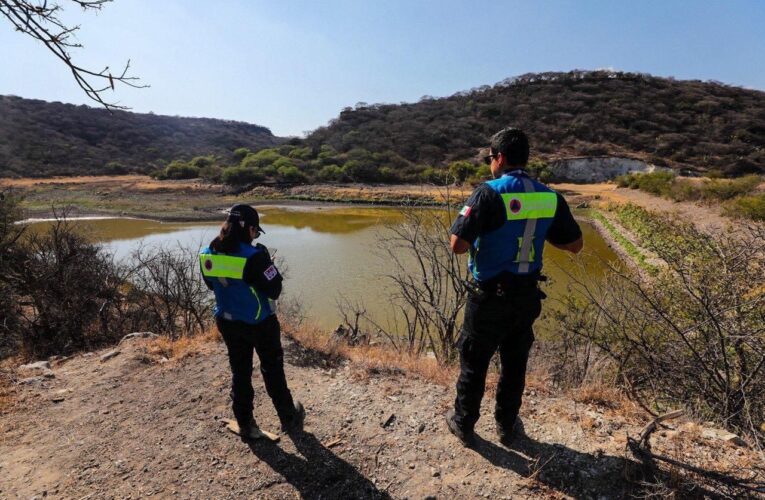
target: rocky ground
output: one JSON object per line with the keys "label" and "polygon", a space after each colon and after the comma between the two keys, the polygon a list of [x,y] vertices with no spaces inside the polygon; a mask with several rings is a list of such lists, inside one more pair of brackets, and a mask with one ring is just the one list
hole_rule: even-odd
{"label": "rocky ground", "polygon": [[[288,379],[294,393],[308,408],[305,433],[292,437],[284,435],[278,444],[259,442],[246,444],[225,430],[221,420],[230,417],[228,394],[229,374],[223,345],[210,343],[194,356],[168,361],[152,354],[145,339],[124,341],[117,349],[79,355],[67,360],[53,360],[49,367],[31,368],[15,375],[15,406],[0,417],[0,498],[136,498],[140,497],[221,498],[620,498],[635,491],[639,465],[625,452],[626,435],[638,435],[646,416],[599,397],[571,398],[548,391],[542,381],[530,381],[522,411],[527,435],[509,450],[500,445],[495,436],[490,402],[485,400],[476,449],[466,449],[446,430],[443,415],[453,398],[453,390],[395,370],[384,373],[347,362],[334,365],[286,340]],[[700,428],[689,423],[657,432],[654,448],[682,459],[693,445],[692,456],[712,458],[731,467],[748,467],[757,474],[763,456],[743,446],[711,436],[703,437]],[[256,417],[263,428],[276,431],[278,422],[256,371]]]}

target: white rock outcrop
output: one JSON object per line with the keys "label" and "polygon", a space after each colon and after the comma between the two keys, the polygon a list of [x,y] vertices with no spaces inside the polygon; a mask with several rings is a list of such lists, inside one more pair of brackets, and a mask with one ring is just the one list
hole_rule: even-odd
{"label": "white rock outcrop", "polygon": [[555,179],[562,182],[589,183],[607,182],[620,175],[635,172],[652,172],[656,170],[668,170],[636,159],[617,157],[576,157],[556,160],[550,162],[550,169]]}

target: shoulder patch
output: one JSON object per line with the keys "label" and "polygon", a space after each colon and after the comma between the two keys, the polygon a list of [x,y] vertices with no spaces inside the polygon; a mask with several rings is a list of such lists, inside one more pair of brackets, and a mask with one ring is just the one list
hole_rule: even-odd
{"label": "shoulder patch", "polygon": [[267,279],[269,281],[273,280],[278,274],[276,267],[273,264],[267,268],[263,273],[264,275]]}
{"label": "shoulder patch", "polygon": [[472,208],[471,206],[465,205],[461,210],[458,214],[464,217],[468,217],[470,215]]}

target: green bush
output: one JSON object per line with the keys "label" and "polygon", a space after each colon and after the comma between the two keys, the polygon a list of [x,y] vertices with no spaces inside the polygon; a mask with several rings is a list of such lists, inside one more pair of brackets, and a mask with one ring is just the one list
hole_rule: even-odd
{"label": "green bush", "polygon": [[712,179],[704,181],[701,188],[702,198],[709,200],[729,200],[735,197],[748,194],[755,190],[761,181],[761,177],[757,175],[750,175],[734,179]]}
{"label": "green bush", "polygon": [[756,194],[758,195],[743,196],[733,200],[726,204],[723,211],[728,215],[747,218],[758,221],[765,221],[765,194]]}
{"label": "green bush", "polygon": [[221,177],[221,181],[226,184],[237,186],[255,183],[263,180],[263,176],[257,169],[239,166],[237,167],[230,167],[223,170]]}
{"label": "green bush", "polygon": [[211,182],[220,182],[223,171],[223,168],[217,165],[212,164],[201,168],[199,172],[199,176],[204,179]]}
{"label": "green bush", "polygon": [[105,165],[104,170],[106,175],[125,175],[129,173],[129,169],[120,163],[115,161],[111,161]]}
{"label": "green bush", "polygon": [[235,150],[234,150],[233,154],[234,158],[238,161],[240,161],[252,153],[250,149],[242,147]]}
{"label": "green bush", "polygon": [[247,155],[240,163],[240,167],[251,168],[261,168],[272,164],[277,160],[283,157],[274,149],[266,149]]}
{"label": "green bush", "polygon": [[175,160],[168,165],[165,170],[166,179],[190,179],[199,177],[199,168],[186,163],[179,160]]}
{"label": "green bush", "polygon": [[553,181],[553,175],[551,170],[548,164],[544,160],[537,158],[535,158],[528,162],[527,166],[527,170],[530,172],[531,176],[537,179],[541,182],[549,182]]}
{"label": "green bush", "polygon": [[448,168],[449,173],[456,183],[460,184],[469,178],[475,175],[479,167],[468,161],[455,161],[450,164]]}
{"label": "green bush", "polygon": [[435,184],[438,185],[447,185],[450,181],[450,176],[449,172],[445,169],[439,169],[431,167],[427,167],[424,171],[420,173],[420,179],[422,182]]}
{"label": "green bush", "polygon": [[295,183],[306,182],[307,178],[304,173],[299,170],[296,166],[291,166],[283,165],[277,169],[277,172],[279,179],[285,182]]}
{"label": "green bush", "polygon": [[345,177],[343,169],[337,165],[331,164],[323,167],[317,174],[317,178],[322,181],[342,181]]}
{"label": "green bush", "polygon": [[194,158],[189,162],[190,165],[199,169],[215,164],[215,158],[212,156],[198,156]]}
{"label": "green bush", "polygon": [[294,148],[286,155],[292,158],[303,160],[309,160],[312,156],[312,150],[308,147],[303,147],[301,148]]}

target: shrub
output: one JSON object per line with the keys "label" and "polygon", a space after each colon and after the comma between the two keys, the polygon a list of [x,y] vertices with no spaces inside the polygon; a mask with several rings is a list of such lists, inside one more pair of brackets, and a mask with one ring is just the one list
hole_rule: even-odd
{"label": "shrub", "polygon": [[[761,443],[765,436],[758,430],[765,417],[765,334],[765,318],[762,313],[765,302],[765,227],[752,225],[742,232],[702,233],[693,225],[633,208],[619,220],[643,225],[638,234],[642,244],[665,264],[655,277],[648,277],[625,269],[611,268],[605,278],[593,277],[584,269],[574,275],[574,286],[557,315],[564,341],[581,352],[597,353],[609,357],[612,376],[623,383],[642,404],[659,412],[680,406],[701,418],[717,421]],[[571,365],[571,359],[560,360],[563,368]]]}
{"label": "shrub", "polygon": [[209,165],[200,169],[199,174],[200,177],[210,182],[220,182],[223,172],[223,168],[217,165]]}
{"label": "shrub", "polygon": [[709,200],[721,200],[719,201],[729,200],[737,196],[749,194],[757,188],[761,181],[761,177],[757,175],[749,175],[735,179],[716,179],[706,180],[703,184],[701,189],[702,197]]}
{"label": "shrub", "polygon": [[178,160],[175,160],[168,165],[165,170],[165,176],[169,179],[189,179],[198,178],[200,170],[199,168]]}
{"label": "shrub", "polygon": [[189,164],[194,167],[201,170],[203,168],[215,164],[215,158],[212,156],[197,156],[192,159]]}
{"label": "shrub", "polygon": [[100,328],[102,307],[115,297],[123,280],[119,270],[101,246],[91,242],[81,234],[63,217],[59,217],[45,233],[31,235],[22,242],[16,252],[18,263],[4,278],[12,283],[21,303],[29,304],[18,309],[21,318],[19,334],[22,349],[30,357],[45,357],[55,354],[69,353],[82,349],[95,347],[117,339],[123,332]]}
{"label": "shrub", "polygon": [[303,160],[307,160],[312,157],[312,153],[310,147],[297,147],[299,148],[294,148],[286,155],[292,158]]}
{"label": "shrub", "polygon": [[257,170],[253,168],[240,167],[231,167],[224,169],[221,176],[221,180],[223,183],[235,186],[250,184],[262,181],[264,176]]}
{"label": "shrub", "polygon": [[248,155],[240,162],[240,166],[248,168],[261,168],[272,164],[277,160],[283,157],[274,149],[265,149],[253,154]]}
{"label": "shrub", "polygon": [[306,182],[307,178],[304,173],[299,170],[296,166],[292,165],[283,165],[277,169],[277,172],[279,179],[285,182],[295,183]]}
{"label": "shrub", "polygon": [[242,147],[244,148],[239,148],[234,150],[233,154],[234,158],[238,161],[240,161],[252,153],[250,149]]}
{"label": "shrub", "polygon": [[419,177],[422,182],[435,184],[438,185],[444,185],[449,183],[449,178],[450,176],[447,170],[441,169],[437,169],[432,167],[428,167],[423,171],[421,172]]}
{"label": "shrub", "polygon": [[475,175],[477,171],[478,167],[469,161],[457,161],[451,163],[448,168],[449,173],[456,183],[462,184],[467,179]]}
{"label": "shrub", "polygon": [[342,168],[337,165],[331,164],[323,167],[317,174],[317,179],[324,181],[340,181],[344,179],[344,172]]}
{"label": "shrub", "polygon": [[120,163],[115,161],[111,161],[105,165],[104,170],[106,175],[125,175],[129,173],[129,169]]}
{"label": "shrub", "polygon": [[742,196],[726,204],[723,211],[728,215],[747,218],[757,221],[765,221],[765,194],[760,194],[749,196]]}

